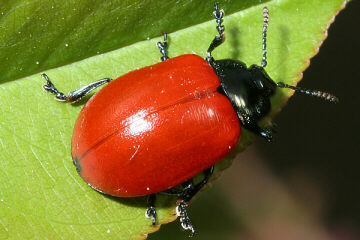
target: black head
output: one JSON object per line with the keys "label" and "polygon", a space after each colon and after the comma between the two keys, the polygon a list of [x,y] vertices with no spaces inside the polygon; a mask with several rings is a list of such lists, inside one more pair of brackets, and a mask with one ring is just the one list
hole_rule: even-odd
{"label": "black head", "polygon": [[318,91],[308,90],[293,86],[288,85],[282,82],[276,83],[272,80],[265,70],[267,63],[266,36],[268,25],[269,13],[266,6],[263,11],[263,30],[262,47],[263,53],[261,66],[255,65],[248,67],[242,62],[235,60],[228,59],[222,60],[215,60],[211,55],[211,51],[217,46],[221,44],[224,40],[224,27],[221,25],[223,13],[221,15],[216,4],[214,15],[217,20],[219,36],[216,36],[209,48],[207,56],[207,60],[214,69],[220,80],[221,84],[219,88],[219,92],[227,96],[231,103],[240,121],[242,126],[255,133],[260,135],[270,141],[272,140],[272,128],[268,127],[264,129],[258,126],[258,122],[268,114],[271,108],[270,98],[275,94],[277,88],[289,88],[296,91],[315,96],[320,97],[333,102],[337,102],[337,98],[330,94]]}
{"label": "black head", "polygon": [[219,91],[228,97],[234,108],[240,121],[242,126],[270,140],[272,139],[271,131],[262,129],[258,126],[258,121],[268,114],[271,108],[270,98],[274,95],[277,87],[277,85],[269,76],[262,66],[253,65],[247,68],[245,64],[239,61],[227,59],[225,60],[217,60],[212,63],[213,68],[219,77],[221,84]]}

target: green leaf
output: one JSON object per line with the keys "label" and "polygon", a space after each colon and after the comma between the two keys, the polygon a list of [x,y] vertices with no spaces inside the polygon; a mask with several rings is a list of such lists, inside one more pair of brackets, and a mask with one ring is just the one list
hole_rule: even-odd
{"label": "green leaf", "polygon": [[[146,198],[122,199],[104,196],[92,190],[77,174],[71,160],[70,149],[72,130],[76,118],[84,103],[72,105],[55,102],[52,96],[40,89],[44,82],[39,73],[45,71],[60,90],[67,92],[78,88],[95,80],[107,77],[115,78],[129,71],[158,62],[160,55],[155,43],[162,38],[146,40],[160,35],[165,31],[169,32],[170,42],[169,53],[170,57],[192,52],[204,57],[208,46],[216,33],[215,22],[212,18],[213,4],[206,1],[132,1],[61,1],[19,0],[0,2],[0,57],[1,61],[0,92],[1,105],[0,150],[0,239],[71,239],[75,238],[86,239],[112,238],[117,239],[142,239],[147,233],[157,230],[144,215],[147,206]],[[261,62],[262,9],[265,4],[270,9],[270,23],[268,33],[268,73],[274,80],[294,84],[301,79],[302,71],[308,66],[310,57],[317,53],[319,46],[326,36],[326,30],[339,10],[344,7],[345,0],[293,0],[261,1],[218,1],[227,14],[224,21],[227,37],[225,43],[216,49],[213,54],[216,59],[227,58],[236,58],[249,64]],[[162,196],[157,204],[160,224],[174,220],[175,199]],[[292,92],[283,90],[277,93],[273,100],[273,114],[278,111]],[[253,136],[244,131],[238,150],[242,150],[251,140]],[[218,169],[228,166],[230,161],[224,161],[219,164]]]}

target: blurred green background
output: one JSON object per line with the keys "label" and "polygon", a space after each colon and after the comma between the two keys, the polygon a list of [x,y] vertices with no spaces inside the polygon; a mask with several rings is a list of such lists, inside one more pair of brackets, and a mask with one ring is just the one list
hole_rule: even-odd
{"label": "blurred green background", "polygon": [[[346,8],[338,15],[328,31],[329,36],[320,49],[319,54],[312,59],[310,67],[305,71],[303,79],[299,86],[327,91],[340,97],[340,103],[334,105],[315,98],[299,94],[293,97],[274,121],[278,126],[275,142],[270,144],[260,139],[243,153],[238,156],[231,168],[223,172],[221,178],[214,182],[212,187],[201,193],[190,207],[189,212],[198,231],[197,240],[228,239],[245,240],[314,239],[318,240],[327,239],[351,240],[360,239],[360,177],[358,165],[360,152],[359,129],[360,118],[359,109],[360,105],[359,96],[360,83],[359,62],[360,48],[359,44],[360,1],[356,0],[350,2]],[[176,239],[187,239],[187,232],[181,232],[179,222],[175,222],[162,226],[159,232],[149,235],[149,240]]]}

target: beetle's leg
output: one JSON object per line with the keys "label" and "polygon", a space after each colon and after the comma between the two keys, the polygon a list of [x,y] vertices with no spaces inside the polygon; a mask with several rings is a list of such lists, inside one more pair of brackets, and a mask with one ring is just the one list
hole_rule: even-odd
{"label": "beetle's leg", "polygon": [[206,59],[210,64],[215,61],[211,54],[213,50],[225,41],[225,35],[224,31],[225,29],[224,25],[222,25],[223,20],[224,12],[223,10],[219,10],[218,4],[216,2],[214,6],[215,7],[215,11],[213,12],[213,16],[215,17],[217,25],[216,28],[219,34],[219,36],[216,35],[212,42],[211,43],[207,51],[207,55]]}
{"label": "beetle's leg", "polygon": [[152,220],[152,225],[155,225],[156,223],[157,215],[155,207],[156,194],[151,194],[148,198],[148,206],[149,206],[145,214],[145,215],[147,218],[151,218]]}
{"label": "beetle's leg", "polygon": [[69,92],[68,96],[67,96],[63,93],[57,90],[53,84],[45,73],[43,73],[42,76],[47,82],[44,86],[43,84],[43,89],[47,91],[56,95],[56,97],[55,95],[56,100],[70,102],[70,103],[74,103],[78,101],[83,97],[93,90],[99,87],[108,82],[112,81],[113,80],[109,78],[105,78],[92,83],[72,92]]}
{"label": "beetle's leg", "polygon": [[164,61],[170,58],[168,56],[167,53],[167,49],[168,45],[167,38],[167,33],[164,33],[164,41],[162,42],[158,42],[157,45],[160,50],[161,55],[162,53],[161,61]]}
{"label": "beetle's leg", "polygon": [[178,199],[177,205],[176,212],[180,219],[181,225],[185,230],[190,230],[191,232],[190,237],[194,236],[196,231],[195,230],[187,213],[186,208],[187,207],[189,202],[199,191],[208,181],[213,173],[214,169],[214,165],[208,169],[204,171],[205,176],[203,180],[200,182],[194,185],[193,180],[194,179],[191,179],[181,185],[183,185],[183,190],[179,191],[175,189],[170,189],[162,193],[171,195],[175,195],[179,196],[179,201]]}
{"label": "beetle's leg", "polygon": [[186,202],[187,203],[201,190],[208,181],[212,175],[214,171],[214,166],[211,166],[211,167],[207,169],[203,172],[204,174],[205,175],[203,180],[195,185],[191,182],[193,181],[191,180],[188,182],[186,182],[183,190],[180,196],[180,198]]}
{"label": "beetle's leg", "polygon": [[269,126],[265,128],[261,128],[258,124],[256,120],[250,119],[245,118],[245,120],[241,121],[241,125],[248,130],[264,138],[268,141],[271,142],[273,139],[273,134],[275,131],[275,129],[273,127]]}
{"label": "beetle's leg", "polygon": [[186,210],[186,206],[187,208],[189,200],[196,194],[192,194],[195,188],[193,181],[193,179],[191,179],[186,182],[182,184],[184,188],[181,194],[180,195],[178,202],[177,200],[176,214],[179,218],[181,225],[184,230],[190,230],[191,232],[189,236],[189,237],[193,237],[194,236],[196,232],[194,227],[193,226]]}
{"label": "beetle's leg", "polygon": [[273,138],[273,135],[274,129],[270,126],[263,128],[262,128],[256,124],[255,125],[247,126],[243,126],[247,129],[260,136],[264,138],[269,142],[272,142]]}
{"label": "beetle's leg", "polygon": [[[213,173],[214,169],[214,166],[212,166],[203,172],[204,174],[205,175],[203,180],[191,188],[195,188],[191,191],[197,190],[192,194],[194,195],[186,197],[186,201],[190,201],[193,196],[207,183]],[[186,194],[188,190],[186,190],[187,186],[188,186],[190,181],[193,181],[191,180],[188,181],[182,184],[184,188],[183,190],[180,190],[173,188],[167,190],[159,193],[169,195],[173,195],[178,196],[183,198]]]}

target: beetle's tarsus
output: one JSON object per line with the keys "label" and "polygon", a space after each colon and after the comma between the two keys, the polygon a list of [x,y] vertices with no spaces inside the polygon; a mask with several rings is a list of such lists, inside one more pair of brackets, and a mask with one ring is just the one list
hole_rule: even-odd
{"label": "beetle's tarsus", "polygon": [[269,126],[261,130],[260,135],[265,138],[268,142],[272,142],[273,141],[273,137],[274,129],[271,127]]}
{"label": "beetle's tarsus", "polygon": [[168,44],[167,37],[167,33],[164,33],[164,40],[163,42],[159,42],[157,43],[157,47],[158,47],[162,56],[161,59],[161,61],[164,61],[170,58],[168,57],[167,52]]}
{"label": "beetle's tarsus", "polygon": [[145,215],[147,218],[151,218],[152,220],[152,225],[155,225],[156,224],[157,216],[156,210],[154,206],[150,206],[147,210],[145,214]]}
{"label": "beetle's tarsus", "polygon": [[215,18],[217,24],[216,29],[219,35],[217,37],[217,34],[211,43],[207,51],[207,55],[206,60],[211,64],[215,61],[211,54],[214,49],[220,45],[225,41],[225,32],[224,34],[225,29],[224,25],[222,25],[223,22],[224,12],[223,10],[219,10],[218,3],[215,3],[214,6],[215,10],[213,13],[214,18]]}
{"label": "beetle's tarsus", "polygon": [[146,212],[145,211],[145,216],[152,219],[152,225],[154,225],[156,224],[157,216],[156,210],[155,208],[156,194],[151,194],[148,198],[148,206],[149,206]]}
{"label": "beetle's tarsus", "polygon": [[196,233],[195,228],[194,228],[188,215],[186,210],[187,204],[184,200],[181,200],[177,202],[176,213],[179,218],[181,225],[184,230],[190,230],[191,232],[189,236],[189,237],[193,237]]}

